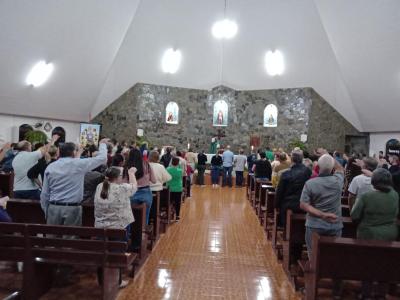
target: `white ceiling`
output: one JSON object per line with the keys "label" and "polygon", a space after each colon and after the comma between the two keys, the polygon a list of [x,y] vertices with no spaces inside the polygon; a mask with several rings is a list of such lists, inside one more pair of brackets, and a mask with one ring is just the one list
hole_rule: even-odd
{"label": "white ceiling", "polygon": [[[121,0],[117,1],[99,0],[0,0],[0,112],[81,121],[97,114],[129,88],[138,82],[207,89],[222,84],[238,89],[263,89],[301,87],[312,87],[361,131],[400,131],[398,116],[400,105],[400,0],[228,0],[227,17],[236,20],[240,29],[235,38],[223,42],[214,39],[210,32],[212,24],[223,17],[223,0]],[[24,85],[27,72],[39,58],[55,63],[55,71],[47,83],[36,89]],[[281,49],[285,57],[286,69],[281,77],[268,77],[264,67],[264,56],[267,50]],[[176,74],[161,73],[161,56],[168,47],[180,48],[183,56],[181,67]]]}

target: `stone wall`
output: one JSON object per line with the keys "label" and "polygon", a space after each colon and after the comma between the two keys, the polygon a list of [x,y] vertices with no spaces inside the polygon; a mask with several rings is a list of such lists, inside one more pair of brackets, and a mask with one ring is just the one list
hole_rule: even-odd
{"label": "stone wall", "polygon": [[344,152],[345,146],[346,135],[360,135],[362,134],[345,119],[329,104],[317,93],[313,89],[312,94],[312,104],[309,127],[308,140],[308,145],[309,149],[317,148],[322,146],[330,150],[336,150]]}
{"label": "stone wall", "polygon": [[[294,139],[299,140],[302,134],[306,134],[311,148],[318,146],[324,146],[331,150],[335,149],[344,150],[345,134],[359,134],[357,130],[311,88],[276,89],[272,90],[237,91],[224,86],[219,86],[209,91],[203,90],[172,87],[139,83],[130,89],[98,115],[94,121],[103,124],[103,134],[123,141],[132,139],[138,129],[143,129],[146,139],[154,146],[172,145],[185,150],[189,142],[194,149],[208,151],[211,138],[219,134],[223,134],[222,143],[231,145],[234,150],[241,148],[249,149],[250,135],[260,136],[262,146],[279,147],[285,148]],[[212,123],[213,107],[214,103],[221,99],[227,101],[229,112],[228,127],[213,127]],[[263,111],[267,104],[275,104],[278,108],[278,127],[263,128]],[[176,102],[179,107],[179,125],[166,124],[165,107],[170,100]]]}

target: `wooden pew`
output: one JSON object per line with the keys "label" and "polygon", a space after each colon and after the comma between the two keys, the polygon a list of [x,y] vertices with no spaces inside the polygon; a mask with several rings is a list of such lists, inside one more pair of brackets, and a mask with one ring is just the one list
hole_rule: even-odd
{"label": "wooden pew", "polygon": [[249,173],[250,178],[250,182],[248,190],[248,200],[249,200],[251,204],[252,202],[252,198],[254,194],[255,182],[255,180],[254,173],[250,174]]}
{"label": "wooden pew", "polygon": [[13,196],[13,189],[14,173],[10,172],[12,173],[0,173],[0,192],[1,190],[0,196],[9,196],[11,199]]}
{"label": "wooden pew", "polygon": [[171,222],[173,217],[173,213],[172,204],[170,198],[170,192],[168,187],[163,187],[163,189],[160,193],[160,215],[161,221],[160,219],[161,225],[161,230],[164,234],[167,231],[168,227]]}
{"label": "wooden pew", "polygon": [[150,224],[153,224],[153,230],[152,241],[155,242],[160,238],[160,192],[153,192],[153,204],[151,205],[150,216]]}
{"label": "wooden pew", "polygon": [[[371,280],[382,282],[400,282],[400,242],[373,241],[350,239],[352,238],[343,238],[323,237],[315,233],[313,234],[312,251],[313,255],[310,264],[304,266],[305,270],[305,299],[310,300],[318,299],[318,282],[323,278],[366,281]],[[337,255],[339,253],[344,255]]]}
{"label": "wooden pew", "polygon": [[[126,238],[126,230],[62,226],[28,224],[0,223],[0,260],[22,261],[24,265],[21,299],[38,299],[51,288],[56,267],[60,265],[81,265],[97,267],[103,270],[102,294],[100,299],[115,299],[119,288],[119,269],[126,268],[132,264],[138,254],[126,254],[127,242],[121,241]],[[73,239],[64,238],[72,235]]]}
{"label": "wooden pew", "polygon": [[[305,230],[306,214],[296,214],[291,212],[293,211],[289,210],[287,212],[287,221],[285,231],[285,239],[282,243],[283,247],[283,269],[290,278],[293,274],[296,278],[297,275],[290,272],[291,266],[297,264],[297,258],[293,258],[293,250],[297,247],[302,247],[305,243]],[[343,225],[342,236],[352,238],[356,236],[356,232],[357,226],[350,218],[343,217]]]}
{"label": "wooden pew", "polygon": [[252,205],[255,210],[256,214],[259,216],[261,209],[259,209],[260,200],[261,196],[261,186],[266,184],[270,184],[270,181],[268,180],[262,180],[258,178],[255,178],[254,181],[255,181],[254,186],[254,194],[252,194]]}
{"label": "wooden pew", "polygon": [[[40,205],[40,201],[36,200],[20,199],[10,199],[7,203],[7,211],[13,221],[17,223],[47,224],[46,223],[45,217]],[[139,254],[139,260],[138,265],[140,265],[144,262],[148,255],[147,250],[147,236],[145,232],[146,224],[146,207],[144,203],[139,205],[131,205],[135,220],[132,226],[131,235],[131,240],[136,241],[138,248],[134,251]],[[94,207],[93,203],[82,203],[82,226],[87,227],[94,227]]]}

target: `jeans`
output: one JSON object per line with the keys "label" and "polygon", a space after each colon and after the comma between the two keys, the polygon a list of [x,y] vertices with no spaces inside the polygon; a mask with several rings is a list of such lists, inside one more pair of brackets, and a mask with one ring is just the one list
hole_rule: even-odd
{"label": "jeans", "polygon": [[3,207],[0,207],[0,222],[12,222],[12,221],[6,210],[3,209]]}
{"label": "jeans", "polygon": [[138,204],[145,203],[146,205],[146,224],[148,225],[149,223],[150,211],[153,199],[153,196],[150,187],[142,187],[144,188],[139,188],[133,196],[131,196],[130,201],[131,199],[131,204]]}
{"label": "jeans", "polygon": [[312,250],[312,233],[315,232],[322,236],[328,236],[341,237],[342,233],[342,228],[338,229],[332,228],[328,229],[320,228],[314,228],[306,226],[306,232],[305,237],[307,249],[309,260],[311,260]]}
{"label": "jeans", "polygon": [[233,168],[232,166],[230,167],[223,167],[223,181],[222,186],[229,185],[231,188],[232,186],[232,172]]}
{"label": "jeans", "polygon": [[197,170],[198,168],[198,172],[197,183],[199,185],[204,185],[204,175],[206,167],[205,165],[198,165]]}
{"label": "jeans", "polygon": [[237,171],[235,172],[236,174],[236,186],[243,186],[243,171]]}
{"label": "jeans", "polygon": [[220,168],[216,166],[213,166],[211,170],[212,184],[219,184],[220,170]]}
{"label": "jeans", "polygon": [[187,197],[191,197],[191,176],[186,176],[186,195]]}
{"label": "jeans", "polygon": [[14,198],[24,199],[39,200],[40,200],[40,197],[41,191],[38,189],[34,190],[25,190],[15,191],[13,192],[14,196]]}

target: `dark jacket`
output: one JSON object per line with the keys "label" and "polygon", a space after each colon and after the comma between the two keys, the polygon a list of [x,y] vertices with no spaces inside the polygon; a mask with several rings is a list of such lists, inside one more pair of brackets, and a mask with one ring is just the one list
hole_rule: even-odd
{"label": "dark jacket", "polygon": [[257,159],[257,155],[254,153],[250,154],[247,158],[247,163],[249,172],[252,172],[252,168],[254,164]]}
{"label": "dark jacket", "polygon": [[211,160],[211,164],[212,166],[221,167],[223,163],[222,157],[220,155],[216,156],[218,155],[214,155]]}
{"label": "dark jacket", "polygon": [[205,154],[201,153],[199,153],[198,156],[198,165],[206,165],[207,160],[207,156]]}
{"label": "dark jacket", "polygon": [[30,169],[29,170],[27,174],[27,177],[33,180],[33,179],[37,179],[41,174],[41,179],[44,180],[44,173],[48,165],[57,160],[53,159],[48,163],[47,163],[45,158],[43,157]]}
{"label": "dark jacket", "polygon": [[291,209],[295,212],[300,212],[300,200],[302,192],[304,186],[306,181],[310,178],[312,173],[311,170],[302,164],[294,164],[290,169],[282,173],[276,192],[276,203],[280,210],[280,225],[284,227],[286,220],[286,210]]}
{"label": "dark jacket", "polygon": [[255,168],[255,177],[258,178],[266,178],[271,179],[272,171],[272,167],[270,162],[266,159],[265,160],[259,159],[261,160],[258,160],[254,163],[256,167]]}
{"label": "dark jacket", "polygon": [[164,165],[165,168],[168,168],[170,164],[172,157],[171,153],[168,153],[168,152],[164,154],[161,158],[160,163]]}
{"label": "dark jacket", "polygon": [[86,201],[92,202],[94,199],[95,192],[96,192],[97,185],[104,181],[105,176],[101,173],[97,171],[92,171],[87,173],[86,172],[84,179],[84,191],[83,200]]}

